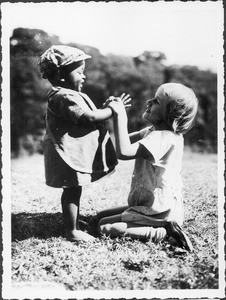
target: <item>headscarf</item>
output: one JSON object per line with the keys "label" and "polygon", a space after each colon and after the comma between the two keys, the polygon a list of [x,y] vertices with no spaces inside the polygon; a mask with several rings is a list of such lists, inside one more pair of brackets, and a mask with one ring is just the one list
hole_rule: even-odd
{"label": "headscarf", "polygon": [[85,52],[77,48],[61,45],[53,45],[40,57],[38,65],[43,78],[47,78],[47,79],[53,75],[59,72],[61,67],[67,66],[75,62],[78,62],[92,57],[89,55],[85,54]]}

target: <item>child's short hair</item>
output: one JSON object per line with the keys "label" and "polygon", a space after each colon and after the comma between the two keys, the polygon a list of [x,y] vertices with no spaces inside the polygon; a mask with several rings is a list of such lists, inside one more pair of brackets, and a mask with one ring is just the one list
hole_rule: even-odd
{"label": "child's short hair", "polygon": [[43,53],[39,60],[38,66],[43,77],[50,80],[60,73],[61,68],[66,68],[66,67],[77,62],[77,63],[91,57],[83,52],[82,50],[73,47],[62,45],[53,45],[47,50]]}
{"label": "child's short hair", "polygon": [[193,125],[194,120],[197,113],[198,105],[198,101],[192,89],[187,87],[182,84],[178,83],[167,83],[160,86],[158,90],[164,93],[168,102],[167,104],[168,116],[167,122],[172,128],[175,133],[181,133],[183,134],[190,130]]}

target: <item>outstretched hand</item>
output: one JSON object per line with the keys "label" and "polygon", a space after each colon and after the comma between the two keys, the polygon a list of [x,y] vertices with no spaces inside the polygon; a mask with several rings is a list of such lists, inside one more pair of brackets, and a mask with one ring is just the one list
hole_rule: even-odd
{"label": "outstretched hand", "polygon": [[110,107],[112,110],[114,115],[125,114],[126,114],[126,112],[124,104],[121,100],[121,98],[117,97],[119,98],[115,98],[113,101],[109,102],[108,107]]}
{"label": "outstretched hand", "polygon": [[124,92],[120,97],[115,97],[113,96],[109,97],[105,103],[105,107],[110,107],[113,111],[114,113],[118,115],[121,112],[119,111],[124,112],[126,111],[124,110],[132,105],[129,103],[131,100],[131,98],[129,94],[126,95]]}
{"label": "outstretched hand", "polygon": [[107,107],[109,106],[109,102],[110,103],[113,101],[119,102],[119,101],[123,103],[124,107],[127,108],[131,106],[131,104],[129,103],[131,100],[131,98],[129,94],[126,95],[124,92],[120,97],[111,96],[104,102],[103,107]]}
{"label": "outstretched hand", "polygon": [[126,108],[131,106],[131,104],[129,103],[131,100],[130,94],[127,94],[127,96],[124,92],[120,97],[121,100],[124,105],[125,109]]}

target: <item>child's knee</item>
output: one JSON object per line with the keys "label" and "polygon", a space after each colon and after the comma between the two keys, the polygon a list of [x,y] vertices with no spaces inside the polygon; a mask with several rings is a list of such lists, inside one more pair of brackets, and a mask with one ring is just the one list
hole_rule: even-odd
{"label": "child's knee", "polygon": [[122,222],[115,223],[111,224],[101,224],[101,222],[99,222],[98,229],[99,227],[99,232],[102,234],[108,235],[112,237],[119,237],[125,234],[127,229],[127,224]]}
{"label": "child's knee", "polygon": [[98,227],[98,231],[103,234],[108,235],[109,235],[109,233],[111,230],[111,225],[113,224],[103,224],[101,225],[99,221]]}

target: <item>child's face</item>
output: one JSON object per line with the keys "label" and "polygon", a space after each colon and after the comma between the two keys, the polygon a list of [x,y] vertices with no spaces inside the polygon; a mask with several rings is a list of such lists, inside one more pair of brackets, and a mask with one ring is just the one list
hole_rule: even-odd
{"label": "child's face", "polygon": [[155,98],[151,99],[146,102],[147,104],[146,110],[145,111],[142,117],[152,124],[156,126],[166,124],[167,116],[167,101],[166,97],[161,90],[158,90],[155,95]]}
{"label": "child's face", "polygon": [[70,72],[71,73],[66,74],[65,78],[68,89],[69,88],[80,92],[81,91],[84,80],[87,77],[84,74],[85,64],[84,60],[82,64],[80,67],[79,67]]}

